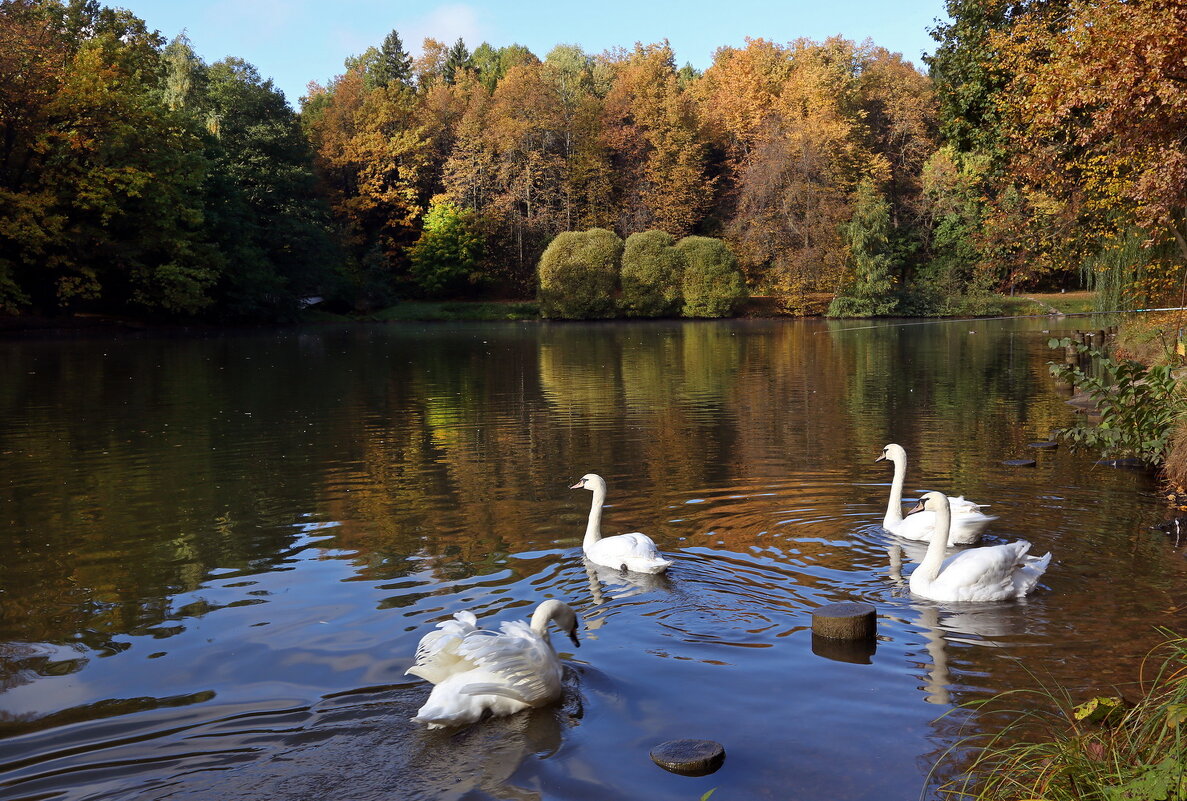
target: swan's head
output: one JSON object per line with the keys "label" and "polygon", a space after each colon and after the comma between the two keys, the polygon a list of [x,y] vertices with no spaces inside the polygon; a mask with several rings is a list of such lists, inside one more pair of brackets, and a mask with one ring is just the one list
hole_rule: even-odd
{"label": "swan's head", "polygon": [[577,632],[578,622],[576,614],[573,609],[563,602],[555,599],[550,599],[540,604],[532,616],[532,628],[542,635],[545,633],[548,621],[554,621],[563,632],[567,634],[575,647],[580,647]]}
{"label": "swan's head", "polygon": [[899,445],[892,443],[885,446],[881,455],[874,461],[877,462],[887,460],[894,462],[898,462],[906,459],[906,454],[904,449]]}
{"label": "swan's head", "polygon": [[936,512],[947,507],[949,503],[947,496],[940,492],[936,491],[931,491],[923,495],[919,501],[907,514],[911,514],[923,511],[931,511]]}
{"label": "swan's head", "polygon": [[593,491],[598,488],[605,489],[606,483],[603,478],[596,474],[592,473],[588,473],[569,488],[576,489],[581,488]]}

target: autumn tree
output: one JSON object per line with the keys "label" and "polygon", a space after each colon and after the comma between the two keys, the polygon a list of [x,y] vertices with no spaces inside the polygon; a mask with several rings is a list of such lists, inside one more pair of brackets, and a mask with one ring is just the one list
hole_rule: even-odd
{"label": "autumn tree", "polygon": [[680,89],[671,48],[666,41],[657,45],[639,45],[614,65],[614,82],[604,101],[604,137],[615,170],[617,203],[620,210],[618,227],[626,232],[658,228],[679,236],[693,230],[712,196],[712,179],[705,172],[706,158],[694,100]]}
{"label": "autumn tree", "polygon": [[48,0],[4,0],[0,5],[0,245],[0,304],[12,307],[29,303],[45,311],[85,307],[158,309],[192,314],[210,303],[209,290],[219,269],[217,256],[203,240],[201,195],[205,166],[197,132],[168,114],[159,85],[161,40],[130,13],[104,8],[93,2],[64,4]]}
{"label": "autumn tree", "polygon": [[416,239],[420,214],[419,177],[425,166],[426,141],[418,124],[416,98],[408,88],[398,84],[368,89],[363,70],[356,66],[338,78],[325,90],[327,97],[317,103],[318,113],[309,126],[321,178],[350,257],[347,273],[364,303],[380,303],[389,298],[395,281],[406,271],[406,250]]}
{"label": "autumn tree", "polygon": [[493,95],[486,138],[495,156],[496,192],[487,209],[488,216],[500,231],[507,273],[504,279],[523,288],[531,285],[533,267],[547,243],[564,228],[564,188],[565,166],[562,142],[559,131],[563,124],[554,86],[545,79],[538,65],[512,67]]}
{"label": "autumn tree", "polygon": [[1187,145],[1182,135],[1187,126],[1187,77],[1182,58],[1187,49],[1187,6],[1168,0],[1151,0],[1139,3],[1096,3],[1072,0],[1017,17],[1010,28],[991,40],[1002,52],[1014,78],[1004,91],[1001,106],[1013,168],[1029,201],[1050,215],[1056,224],[1075,226],[1077,255],[1087,239],[1099,247],[1113,247],[1133,225],[1145,231],[1149,247],[1170,246],[1177,255],[1163,259],[1150,289],[1166,297],[1176,289],[1187,258]]}

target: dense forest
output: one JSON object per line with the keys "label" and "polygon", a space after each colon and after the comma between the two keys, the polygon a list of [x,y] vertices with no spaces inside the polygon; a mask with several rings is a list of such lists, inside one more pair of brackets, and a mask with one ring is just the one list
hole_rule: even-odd
{"label": "dense forest", "polygon": [[680,65],[666,41],[595,54],[561,43],[541,58],[523,47],[424,40],[415,58],[396,31],[376,31],[376,46],[346,61],[343,74],[310,86],[297,111],[252,65],[236,57],[204,64],[184,35],[168,41],[130,13],[89,0],[0,0],[0,310],[11,313],[106,312],[167,319],[250,320],[293,319],[312,295],[336,310],[363,310],[423,297],[535,297],[540,256],[559,233],[605,228],[624,238],[647,230],[725,240],[754,294],[769,295],[791,314],[832,309],[837,315],[974,313],[995,291],[1090,285],[1108,306],[1180,296],[1187,262],[1187,6],[1174,0],[1098,3],[1087,0],[950,0],[926,72],[872,42],[750,39],[743,48],[721,47],[704,72]]}

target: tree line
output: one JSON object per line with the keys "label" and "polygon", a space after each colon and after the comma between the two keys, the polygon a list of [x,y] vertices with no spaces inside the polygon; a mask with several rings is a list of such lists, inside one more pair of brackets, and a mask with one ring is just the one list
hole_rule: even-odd
{"label": "tree line", "polygon": [[773,296],[786,312],[845,315],[965,313],[984,309],[1001,289],[1090,284],[1118,303],[1174,293],[1183,276],[1187,156],[1183,65],[1187,10],[1169,0],[1106,5],[1082,0],[951,0],[926,72],[872,42],[750,39],[741,47],[721,47],[703,72],[678,64],[666,41],[596,54],[562,43],[540,58],[526,48],[425,41],[415,58],[393,30],[323,84],[312,83],[295,112],[276,88],[241,58],[204,64],[184,35],[168,43],[134,16],[91,0],[0,0],[0,306],[8,310],[129,312],[168,318],[283,319],[296,316],[308,296],[324,297],[331,308],[364,310],[416,297],[534,297],[541,255],[559,233],[604,229],[623,239],[647,230],[726,241],[751,294]]}

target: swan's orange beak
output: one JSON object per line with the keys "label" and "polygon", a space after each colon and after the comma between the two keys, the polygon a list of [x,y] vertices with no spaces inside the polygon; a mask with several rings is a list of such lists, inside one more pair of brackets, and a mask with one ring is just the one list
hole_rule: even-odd
{"label": "swan's orange beak", "polygon": [[875,459],[875,463],[885,460],[887,458],[885,452],[882,452],[884,453]]}
{"label": "swan's orange beak", "polygon": [[573,485],[569,487],[571,489],[584,488],[584,479],[582,479]]}
{"label": "swan's orange beak", "polygon": [[917,504],[907,512],[908,515],[925,510],[925,501],[922,499],[917,502]]}

